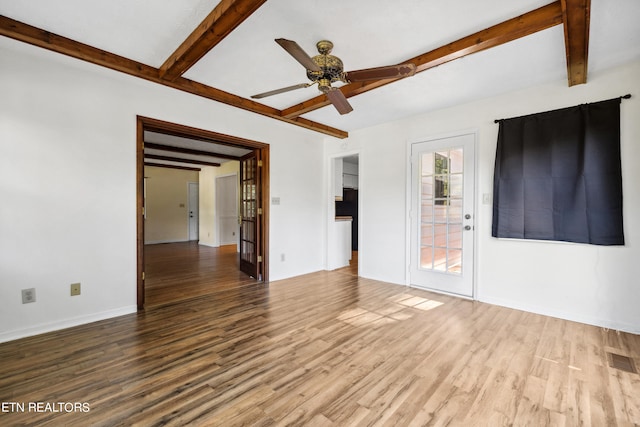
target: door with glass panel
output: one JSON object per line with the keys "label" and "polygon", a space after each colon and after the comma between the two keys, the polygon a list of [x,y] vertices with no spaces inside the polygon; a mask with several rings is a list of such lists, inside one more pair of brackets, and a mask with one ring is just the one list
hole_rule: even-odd
{"label": "door with glass panel", "polygon": [[259,264],[261,261],[260,228],[261,202],[259,163],[259,150],[256,150],[244,156],[240,162],[240,177],[241,189],[240,212],[240,270],[252,277],[260,280],[259,273]]}
{"label": "door with glass panel", "polygon": [[411,151],[412,168],[411,185],[411,236],[410,285],[470,297],[473,297],[474,183],[474,156],[475,134],[466,134],[458,136],[412,144]]}

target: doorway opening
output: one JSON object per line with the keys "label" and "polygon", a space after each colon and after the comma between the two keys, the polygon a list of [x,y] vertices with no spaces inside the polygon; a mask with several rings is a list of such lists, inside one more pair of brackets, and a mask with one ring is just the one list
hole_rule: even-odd
{"label": "doorway opening", "polygon": [[143,309],[145,302],[145,184],[144,170],[145,165],[178,168],[205,166],[219,167],[222,162],[235,161],[240,163],[240,198],[239,206],[241,211],[239,240],[244,244],[240,246],[239,259],[240,269],[255,279],[266,283],[269,279],[268,227],[269,217],[269,144],[145,117],[137,116],[137,123],[137,274],[137,301],[138,309]]}
{"label": "doorway opening", "polygon": [[329,202],[332,209],[329,209],[330,216],[328,253],[327,257],[329,270],[344,268],[354,275],[359,275],[359,224],[360,220],[359,197],[360,182],[359,178],[360,164],[358,152],[331,158],[330,186],[333,190]]}

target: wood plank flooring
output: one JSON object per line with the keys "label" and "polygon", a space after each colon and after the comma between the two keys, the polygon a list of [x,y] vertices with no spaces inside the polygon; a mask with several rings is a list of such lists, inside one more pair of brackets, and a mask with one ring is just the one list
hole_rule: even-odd
{"label": "wood plank flooring", "polygon": [[[265,285],[243,280],[238,287],[228,284],[169,303],[161,300],[139,313],[0,344],[0,425],[101,426],[129,425],[282,426],[395,426],[447,425],[458,426],[627,426],[640,425],[640,377],[608,366],[607,351],[629,356],[640,366],[640,336],[628,334],[355,277],[349,267],[333,272],[318,272]],[[193,265],[208,270],[207,249],[175,246],[162,255],[166,269],[176,269],[194,255]],[[184,275],[211,283],[211,278],[187,268]],[[79,410],[71,411],[64,403],[80,403]],[[30,411],[29,404],[41,402]]]}
{"label": "wood plank flooring", "polygon": [[212,293],[231,288],[236,288],[256,283],[254,279],[239,270],[239,256],[235,245],[227,245],[216,248],[201,246],[194,241],[181,243],[145,245],[145,307],[162,305]]}

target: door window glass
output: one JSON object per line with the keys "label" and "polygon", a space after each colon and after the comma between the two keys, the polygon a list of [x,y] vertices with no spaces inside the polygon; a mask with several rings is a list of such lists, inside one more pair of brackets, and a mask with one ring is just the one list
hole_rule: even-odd
{"label": "door window glass", "polygon": [[420,269],[439,271],[458,275],[462,273],[462,256],[463,206],[462,202],[463,190],[463,148],[454,148],[448,150],[422,153],[420,161],[421,194],[420,207]]}

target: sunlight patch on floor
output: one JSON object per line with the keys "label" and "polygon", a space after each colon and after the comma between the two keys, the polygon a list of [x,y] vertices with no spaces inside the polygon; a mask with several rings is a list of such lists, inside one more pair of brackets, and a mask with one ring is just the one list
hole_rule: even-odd
{"label": "sunlight patch on floor", "polygon": [[396,298],[395,301],[399,304],[406,306],[411,307],[425,311],[427,311],[440,306],[444,304],[444,303],[438,301],[411,295],[407,294],[403,294],[404,298]]}
{"label": "sunlight patch on floor", "polygon": [[337,319],[353,326],[361,326],[368,325],[376,327],[410,319],[415,315],[408,308],[412,308],[424,311],[431,310],[445,304],[441,302],[409,294],[403,293],[387,298],[391,304],[386,305],[374,311],[370,311],[360,307],[355,308],[342,312]]}

